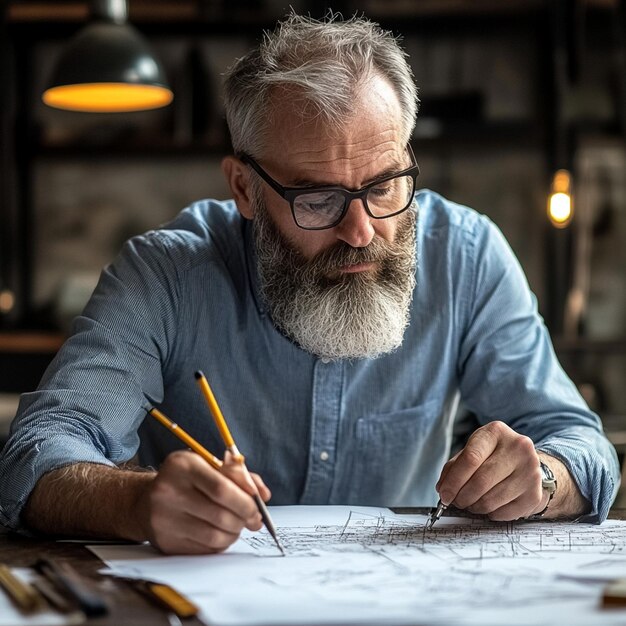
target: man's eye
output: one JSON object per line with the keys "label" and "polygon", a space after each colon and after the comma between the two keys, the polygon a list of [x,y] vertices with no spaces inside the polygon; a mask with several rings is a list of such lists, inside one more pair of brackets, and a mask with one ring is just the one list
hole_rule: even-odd
{"label": "man's eye", "polygon": [[307,207],[308,211],[316,213],[333,213],[336,209],[336,205],[329,203],[309,203]]}
{"label": "man's eye", "polygon": [[383,197],[392,193],[393,193],[394,189],[393,185],[389,184],[377,186],[370,189],[369,193],[377,197]]}
{"label": "man's eye", "polygon": [[337,197],[333,194],[324,194],[321,193],[317,194],[312,194],[308,196],[301,197],[299,203],[302,207],[313,212],[334,211],[337,207]]}

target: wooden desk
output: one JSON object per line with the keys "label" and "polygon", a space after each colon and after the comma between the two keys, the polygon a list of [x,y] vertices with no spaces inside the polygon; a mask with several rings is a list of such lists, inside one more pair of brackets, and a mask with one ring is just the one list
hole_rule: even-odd
{"label": "wooden desk", "polygon": [[[127,584],[109,577],[100,576],[97,572],[104,564],[82,544],[25,538],[14,534],[0,534],[0,561],[16,567],[32,565],[38,558],[45,556],[61,562],[67,562],[90,581],[93,581],[93,588],[103,595],[110,608],[109,615],[87,620],[88,624],[103,626],[156,626],[169,624],[167,612],[133,589]],[[196,619],[185,619],[184,626],[198,626],[203,623]]]}
{"label": "wooden desk", "polygon": [[[31,566],[39,557],[44,556],[67,562],[73,566],[82,574],[94,583],[94,588],[105,597],[110,607],[108,616],[88,620],[87,623],[102,626],[156,626],[169,624],[166,611],[162,609],[124,583],[108,577],[103,577],[96,573],[103,567],[103,563],[82,544],[25,538],[14,534],[0,534],[0,561],[13,566]],[[396,513],[428,513],[428,508],[393,508]],[[613,509],[609,515],[610,519],[626,519],[626,509]],[[203,623],[196,619],[184,620],[185,626],[199,626]]]}

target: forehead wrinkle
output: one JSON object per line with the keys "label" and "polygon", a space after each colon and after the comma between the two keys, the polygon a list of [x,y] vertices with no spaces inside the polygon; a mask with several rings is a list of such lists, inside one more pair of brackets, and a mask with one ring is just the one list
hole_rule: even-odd
{"label": "forehead wrinkle", "polygon": [[375,106],[373,110],[354,113],[348,122],[340,129],[332,130],[320,122],[300,126],[295,132],[283,134],[281,143],[288,153],[292,151],[293,157],[312,155],[324,155],[336,153],[343,156],[360,150],[364,150],[370,153],[390,142],[394,143],[401,140],[402,132],[400,121],[392,112],[376,110]]}
{"label": "forehead wrinkle", "polygon": [[[345,186],[343,182],[337,178],[347,176],[358,182],[353,187],[358,188],[359,183],[364,184],[381,177],[395,169],[402,170],[402,162],[396,142],[390,140],[384,149],[376,150],[377,154],[375,161],[371,157],[371,150],[364,151],[362,156],[359,156],[355,164],[355,156],[339,156],[329,159],[313,159],[298,163],[298,174],[291,176],[286,185],[291,186],[300,186],[304,184],[333,185]],[[379,162],[381,167],[372,168]]]}
{"label": "forehead wrinkle", "polygon": [[[358,148],[357,144],[347,144],[340,148],[340,153],[335,156],[325,156],[333,152],[326,149],[315,151],[310,151],[311,155],[310,158],[299,161],[299,165],[306,167],[310,166],[315,167],[322,165],[337,165],[341,166],[347,164],[357,163],[356,168],[362,167],[361,163],[368,165],[385,158],[390,153],[401,153],[396,142],[392,139],[390,139],[372,149],[371,145],[366,144],[366,148],[362,149]],[[357,154],[352,153],[350,149],[353,146],[357,146]],[[300,153],[301,156],[306,156],[307,153]],[[375,157],[371,158],[374,151]]]}

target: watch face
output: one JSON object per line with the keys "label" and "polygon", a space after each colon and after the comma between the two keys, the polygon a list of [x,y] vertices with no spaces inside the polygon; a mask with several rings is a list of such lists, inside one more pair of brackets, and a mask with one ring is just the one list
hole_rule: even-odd
{"label": "watch face", "polygon": [[542,474],[542,488],[552,494],[556,491],[557,483],[554,475],[550,468],[545,464],[541,461],[540,466]]}

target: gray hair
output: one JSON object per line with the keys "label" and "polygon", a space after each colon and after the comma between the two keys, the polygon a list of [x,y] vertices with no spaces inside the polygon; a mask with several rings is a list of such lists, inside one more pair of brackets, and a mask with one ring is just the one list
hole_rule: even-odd
{"label": "gray hair", "polygon": [[338,130],[354,113],[354,98],[367,79],[377,73],[390,82],[399,100],[403,118],[403,141],[408,142],[414,129],[418,106],[417,88],[406,55],[393,35],[368,19],[355,16],[342,22],[332,13],[323,22],[292,13],[277,25],[273,32],[266,32],[260,45],[241,58],[227,71],[225,81],[225,112],[235,153],[244,152],[260,158],[272,120],[271,98],[277,88],[281,88],[299,104],[293,108],[308,118],[320,117],[329,130]]}

